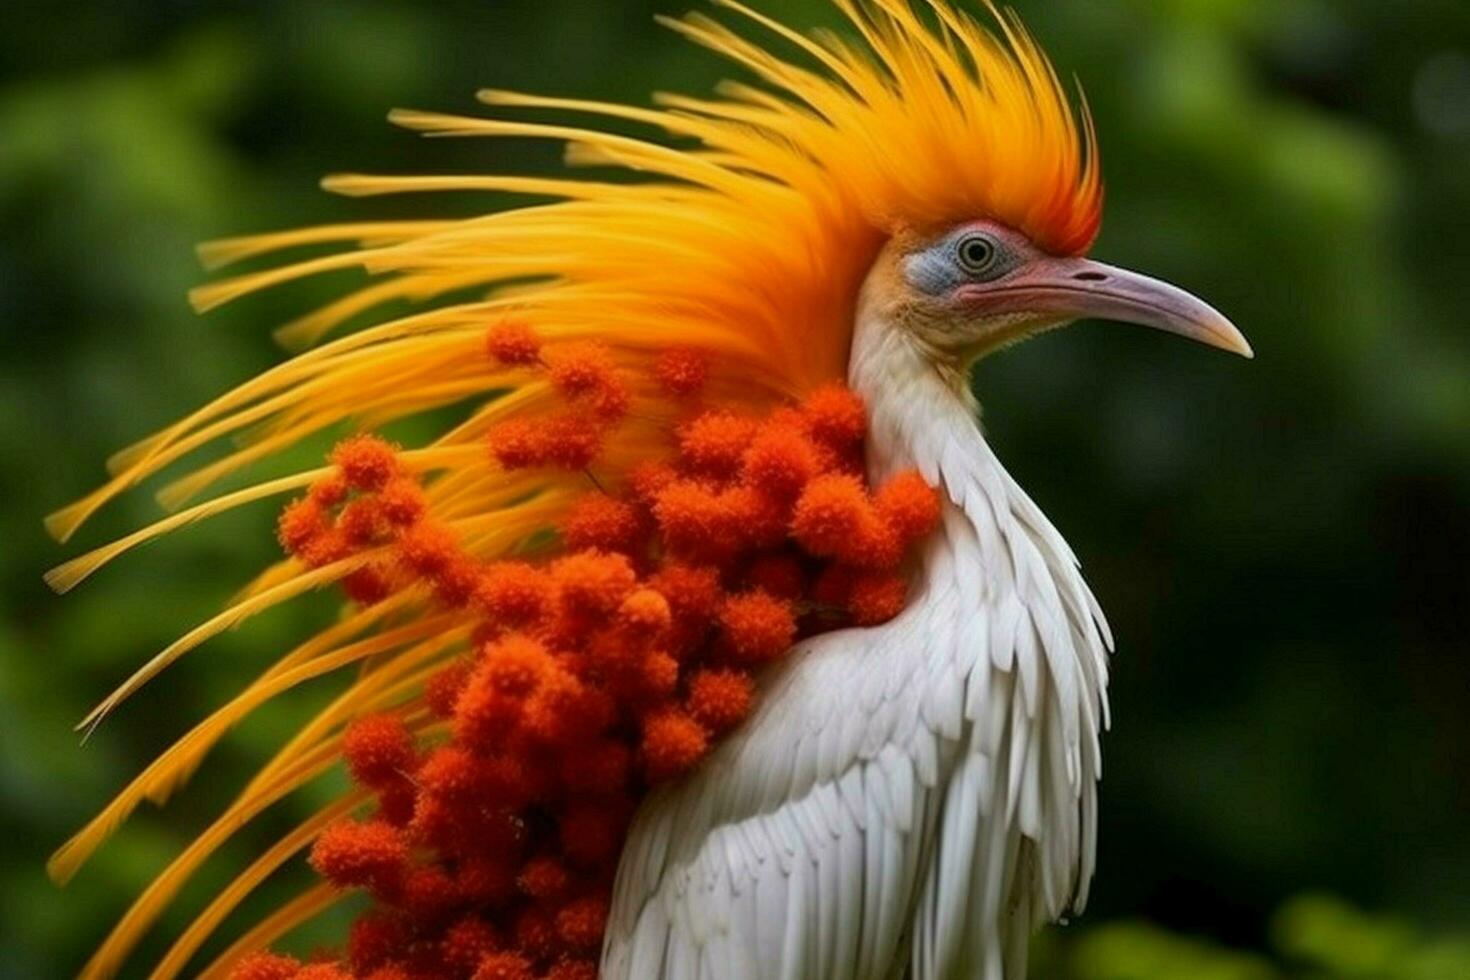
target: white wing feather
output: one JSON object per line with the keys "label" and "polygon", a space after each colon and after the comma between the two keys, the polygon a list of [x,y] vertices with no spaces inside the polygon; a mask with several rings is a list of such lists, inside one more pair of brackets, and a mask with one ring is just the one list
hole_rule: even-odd
{"label": "white wing feather", "polygon": [[[955,560],[932,561],[928,583],[907,612],[886,627],[826,634],[801,644],[766,686],[757,713],[689,779],[650,796],[633,827],[616,891],[603,974],[609,980],[624,978],[884,978],[909,961],[914,979],[946,977],[960,966],[987,980],[1005,975],[1005,953],[1036,927],[1035,916],[1056,917],[1083,896],[1090,869],[1101,655],[1089,603],[1065,601],[1055,587],[1036,589],[1025,603],[1004,587],[999,601],[965,597],[960,589],[977,578]],[[945,514],[949,543],[977,541],[971,518],[954,508]],[[945,546],[945,551],[972,557],[979,549]],[[1022,887],[1040,889],[1036,899],[1015,894]]]}
{"label": "white wing feather", "polygon": [[605,980],[873,980],[1023,977],[1028,936],[1042,922],[1081,907],[1093,871],[1100,726],[1106,725],[1108,630],[1064,540],[1001,467],[972,422],[972,407],[886,333],[864,335],[861,325],[853,356],[853,384],[870,400],[870,463],[880,472],[912,465],[946,492],[941,529],[927,542],[911,603],[898,618],[880,627],[824,634],[804,642],[766,679],[756,713],[689,778],[651,794],[633,824],[616,883],[602,967]]}

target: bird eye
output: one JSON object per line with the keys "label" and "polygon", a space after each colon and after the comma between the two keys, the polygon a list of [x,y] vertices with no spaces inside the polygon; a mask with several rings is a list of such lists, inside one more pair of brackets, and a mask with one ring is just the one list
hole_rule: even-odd
{"label": "bird eye", "polygon": [[957,255],[959,263],[966,273],[972,276],[981,276],[992,271],[997,261],[999,250],[996,243],[988,236],[978,234],[964,237],[957,245]]}

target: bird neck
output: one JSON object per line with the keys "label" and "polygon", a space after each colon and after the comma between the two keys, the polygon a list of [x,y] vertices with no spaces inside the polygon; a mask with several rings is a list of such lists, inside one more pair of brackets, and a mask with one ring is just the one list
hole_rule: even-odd
{"label": "bird neck", "polygon": [[867,402],[869,417],[867,464],[871,481],[879,484],[903,469],[915,469],[958,504],[971,489],[991,483],[996,473],[1005,474],[980,431],[979,406],[968,386],[968,371],[951,360],[936,356],[899,325],[889,321],[877,303],[867,301],[866,292],[859,304],[849,363],[849,386]]}
{"label": "bird neck", "polygon": [[939,531],[919,557],[918,595],[953,582],[964,594],[1013,595],[1024,605],[1041,607],[1059,595],[1067,597],[1072,611],[1090,610],[1076,619],[1077,634],[1088,647],[1107,637],[1107,627],[1080,573],[1075,556],[1059,532],[1004,468],[981,432],[978,403],[969,389],[967,369],[924,349],[902,325],[886,320],[880,303],[860,301],[849,363],[849,386],[866,400],[870,420],[866,452],[870,480],[877,486],[904,469],[915,469],[941,494],[942,514]]}

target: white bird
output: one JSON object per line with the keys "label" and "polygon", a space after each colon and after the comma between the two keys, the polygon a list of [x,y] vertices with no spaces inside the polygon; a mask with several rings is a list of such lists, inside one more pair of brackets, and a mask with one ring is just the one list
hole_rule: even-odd
{"label": "white bird", "polygon": [[[360,788],[319,813],[243,873],[180,939],[154,976],[173,977],[246,893],[314,839],[312,864],[327,879],[267,918],[205,971],[245,979],[590,977],[618,980],[929,980],[1022,978],[1033,930],[1083,908],[1093,873],[1111,635],[1067,542],[1004,469],[982,435],[969,377],[974,362],[1014,342],[1085,317],[1128,320],[1250,357],[1250,346],[1224,316],[1179,288],[1087,258],[1102,204],[1094,138],[1019,22],[992,12],[998,34],[934,0],[930,24],[903,0],[837,1],[864,42],[802,35],[728,0],[723,2],[799,51],[784,61],[703,16],[672,26],[754,71],[769,88],[730,84],[715,101],[664,96],[659,110],[486,91],[488,104],[585,112],[663,128],[693,149],[564,125],[399,113],[396,120],[429,133],[566,139],[571,162],[624,166],[642,182],[503,177],[331,178],[328,186],[354,195],[429,189],[501,190],[560,198],[466,221],[368,223],[222,242],[205,253],[221,263],[303,243],[357,239],[362,248],[205,287],[201,307],[302,275],[356,265],[385,278],[287,329],[287,339],[306,343],[383,300],[425,301],[478,288],[482,296],[391,321],[308,352],[114,459],[114,481],[51,521],[63,537],[100,504],[204,441],[253,425],[255,441],[164,493],[176,503],[228,472],[349,416],[378,423],[470,399],[470,418],[421,450],[348,439],[328,466],[223,496],[56,570],[51,583],[67,589],[108,559],[155,534],[266,495],[310,487],[280,522],[290,559],[260,577],[239,602],[154,658],[83,722],[89,729],[136,688],[211,635],[285,599],[339,580],[357,604],[341,622],[300,646],[154,764],[52,860],[63,881],[142,798],[166,798],[230,726],[271,696],[351,663],[363,669],[142,897],[86,969],[107,976],[195,869],[234,829],[344,756]],[[339,966],[259,952],[355,887],[374,895]],[[937,517],[896,572],[899,519],[884,494],[913,471],[938,493]],[[832,382],[844,382],[867,408],[861,458],[832,431]],[[560,526],[559,562],[522,561],[547,548],[546,528]],[[907,599],[876,616],[882,597],[907,578]],[[698,612],[699,570],[714,603]],[[833,608],[821,582],[848,587]],[[343,821],[376,796],[375,816]]]}
{"label": "white bird", "polygon": [[857,310],[848,382],[870,408],[867,462],[873,483],[912,466],[944,493],[940,528],[922,547],[912,601],[896,619],[878,627],[826,633],[805,641],[770,678],[756,715],[689,778],[657,792],[643,807],[623,853],[603,977],[866,978],[1024,977],[1028,942],[1036,927],[1084,907],[1094,866],[1101,731],[1107,724],[1108,626],[1068,544],[996,459],[978,427],[978,409],[968,383],[972,361],[1020,337],[1087,315],[1134,321],[1249,355],[1247,342],[1223,316],[1174,286],[1085,259],[1049,257],[995,222],[979,221],[940,234],[892,239],[869,274]]}

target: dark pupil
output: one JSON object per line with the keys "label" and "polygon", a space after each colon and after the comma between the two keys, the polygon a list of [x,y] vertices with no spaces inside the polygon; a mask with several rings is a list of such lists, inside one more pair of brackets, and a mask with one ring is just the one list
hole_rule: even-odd
{"label": "dark pupil", "polygon": [[994,251],[990,244],[982,239],[974,239],[964,244],[962,255],[967,265],[977,269],[985,267],[991,260]]}

